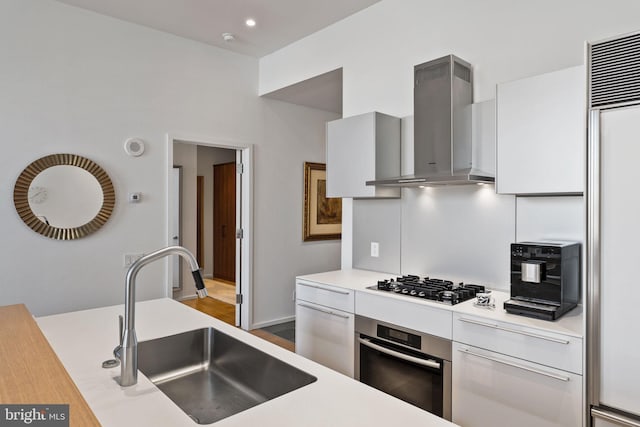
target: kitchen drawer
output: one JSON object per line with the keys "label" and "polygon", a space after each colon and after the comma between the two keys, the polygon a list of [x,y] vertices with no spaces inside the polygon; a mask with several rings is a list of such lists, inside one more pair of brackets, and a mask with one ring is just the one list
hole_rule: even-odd
{"label": "kitchen drawer", "polygon": [[296,343],[295,347],[296,353],[353,378],[354,374],[355,340],[355,318],[354,314],[334,309],[329,309],[323,306],[304,301],[296,300]]}
{"label": "kitchen drawer", "polygon": [[354,291],[349,289],[298,279],[296,282],[296,299],[305,301],[333,308],[350,313],[354,313]]}
{"label": "kitchen drawer", "polygon": [[561,334],[491,320],[476,316],[456,313],[453,318],[453,341],[463,343],[552,367],[582,375],[582,339]]}
{"label": "kitchen drawer", "polygon": [[582,376],[474,347],[454,342],[452,358],[452,422],[467,427],[507,426],[530,427],[581,427],[584,411],[582,401]]}
{"label": "kitchen drawer", "polygon": [[451,339],[452,335],[452,312],[447,308],[441,308],[430,306],[426,304],[409,301],[404,297],[395,297],[391,295],[376,295],[366,292],[357,291],[355,314],[401,326],[444,338]]}

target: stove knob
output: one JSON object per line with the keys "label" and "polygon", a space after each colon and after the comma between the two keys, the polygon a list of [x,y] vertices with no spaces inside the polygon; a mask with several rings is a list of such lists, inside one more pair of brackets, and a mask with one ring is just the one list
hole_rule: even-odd
{"label": "stove knob", "polygon": [[412,296],[414,296],[418,293],[414,290],[411,290],[410,295]]}
{"label": "stove knob", "polygon": [[424,291],[420,291],[418,294],[419,297],[425,297],[426,295]]}
{"label": "stove knob", "polygon": [[402,291],[400,291],[404,294],[407,294],[409,291],[406,289],[402,289]]}

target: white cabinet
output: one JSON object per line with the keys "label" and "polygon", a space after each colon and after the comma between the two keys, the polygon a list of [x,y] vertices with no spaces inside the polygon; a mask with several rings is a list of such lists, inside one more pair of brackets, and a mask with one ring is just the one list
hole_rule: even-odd
{"label": "white cabinet", "polygon": [[580,427],[582,423],[581,377],[577,375],[479,348],[454,342],[452,362],[452,386],[453,422],[466,427],[507,426],[530,427]]}
{"label": "white cabinet", "polygon": [[494,425],[508,425],[544,427],[581,427],[583,418],[582,389],[582,339],[576,337],[455,312],[453,319],[452,402],[453,422],[468,427],[480,427]]}
{"label": "white cabinet", "polygon": [[354,319],[354,291],[333,286],[297,279],[296,286],[296,353],[351,377],[354,376],[355,339]]}
{"label": "white cabinet", "polygon": [[395,177],[400,175],[400,145],[401,123],[399,118],[375,112],[360,115],[332,121],[327,123],[327,142],[326,191],[327,197],[366,198],[400,198],[400,189],[396,188],[373,186],[366,186],[366,181]]}
{"label": "white cabinet", "polygon": [[503,84],[497,85],[497,158],[496,191],[503,194],[575,194],[584,192],[585,174],[586,119],[586,86],[585,67],[579,66]]}
{"label": "white cabinet", "polygon": [[455,341],[489,349],[504,354],[565,370],[582,375],[582,339],[562,334],[549,332],[487,319],[477,316],[455,313],[453,319],[453,334]]}

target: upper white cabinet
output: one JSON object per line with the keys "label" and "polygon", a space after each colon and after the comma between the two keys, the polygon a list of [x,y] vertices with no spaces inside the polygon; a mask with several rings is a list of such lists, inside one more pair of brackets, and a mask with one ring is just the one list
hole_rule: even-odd
{"label": "upper white cabinet", "polygon": [[376,112],[373,112],[333,121],[327,123],[327,157],[326,176],[327,180],[326,189],[327,197],[366,198],[395,198],[400,197],[400,188],[395,188],[372,186],[366,186],[366,181],[395,177],[400,175],[400,150],[401,122],[399,118]]}
{"label": "upper white cabinet", "polygon": [[584,65],[497,85],[497,163],[496,192],[504,194],[554,194],[583,193],[585,180],[586,110],[586,81]]}

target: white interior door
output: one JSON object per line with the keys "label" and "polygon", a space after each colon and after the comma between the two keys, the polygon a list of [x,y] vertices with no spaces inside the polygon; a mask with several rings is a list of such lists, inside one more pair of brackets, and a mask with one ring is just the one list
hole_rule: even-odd
{"label": "white interior door", "polygon": [[[172,171],[171,190],[170,188],[172,204],[171,208],[173,212],[171,226],[171,245],[182,245],[181,234],[181,190],[182,166],[174,166]],[[171,267],[172,287],[174,290],[181,289],[181,279],[182,275],[181,272],[182,264],[179,256],[173,255],[171,258]]]}

